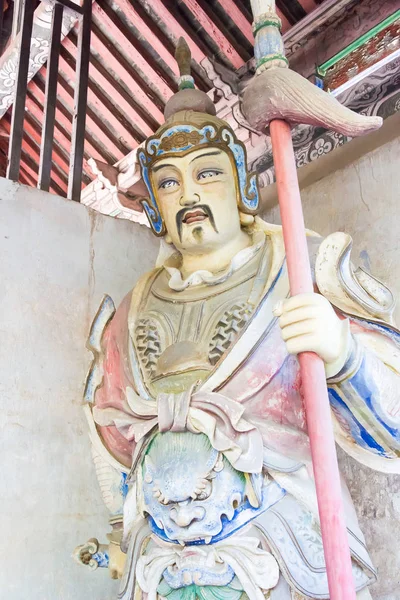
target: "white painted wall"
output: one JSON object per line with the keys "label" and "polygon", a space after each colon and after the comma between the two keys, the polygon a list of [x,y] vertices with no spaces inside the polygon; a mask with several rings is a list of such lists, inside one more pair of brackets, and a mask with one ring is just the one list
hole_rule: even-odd
{"label": "white painted wall", "polygon": [[[397,311],[397,323],[400,323],[400,137],[302,190],[302,196],[306,225],[324,236],[335,231],[343,231],[353,236],[353,262],[366,268],[377,277],[389,285],[399,300]],[[386,476],[361,466],[351,459],[341,456],[341,467],[348,483],[373,560],[379,572],[379,581],[371,590],[374,600],[400,600],[400,476]],[[279,224],[279,211],[277,207],[262,215],[267,220]]]}
{"label": "white painted wall", "polygon": [[84,348],[89,326],[104,293],[109,293],[117,305],[140,276],[154,264],[157,244],[149,229],[123,220],[116,220],[93,212],[81,205],[0,178],[0,474],[0,597],[9,600],[111,600],[116,597],[117,584],[110,579],[106,568],[92,572],[72,561],[71,554],[75,546],[94,536],[106,543],[105,533],[109,530],[107,513],[102,502],[91,459],[86,424],[81,406],[82,388],[92,355]]}

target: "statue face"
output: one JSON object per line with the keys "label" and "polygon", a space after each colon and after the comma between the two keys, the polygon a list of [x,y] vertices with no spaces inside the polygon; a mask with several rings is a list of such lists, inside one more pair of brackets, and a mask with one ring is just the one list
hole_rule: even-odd
{"label": "statue face", "polygon": [[168,157],[156,163],[151,172],[152,183],[160,210],[173,243],[180,252],[199,253],[221,247],[236,237],[240,232],[240,222],[237,202],[236,173],[229,155],[223,150],[216,147],[208,147],[193,151],[181,157]]}
{"label": "statue face", "polygon": [[245,493],[245,479],[242,473],[237,472],[222,455],[212,448],[205,434],[179,433],[168,433],[157,435],[146,456],[143,467],[143,496],[145,509],[170,540],[183,542],[202,541],[209,543],[212,537],[220,533],[223,527],[223,514],[231,521],[236,509],[243,502]]}

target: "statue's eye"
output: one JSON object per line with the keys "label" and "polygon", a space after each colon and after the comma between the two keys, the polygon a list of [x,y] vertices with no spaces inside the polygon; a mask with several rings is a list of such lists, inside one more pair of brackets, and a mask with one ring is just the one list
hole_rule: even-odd
{"label": "statue's eye", "polygon": [[222,173],[222,171],[218,169],[207,169],[198,173],[197,178],[199,180],[203,180],[215,177]]}
{"label": "statue's eye", "polygon": [[210,497],[212,490],[212,482],[208,480],[203,479],[201,483],[200,484],[200,489],[196,490],[196,500],[200,501],[208,499]]}
{"label": "statue's eye", "polygon": [[197,495],[196,500],[206,500],[209,496],[209,494],[205,492],[201,492],[201,493]]}
{"label": "statue's eye", "polygon": [[161,189],[170,189],[179,185],[179,182],[175,179],[171,178],[167,178],[169,179],[162,180],[159,185],[158,188]]}

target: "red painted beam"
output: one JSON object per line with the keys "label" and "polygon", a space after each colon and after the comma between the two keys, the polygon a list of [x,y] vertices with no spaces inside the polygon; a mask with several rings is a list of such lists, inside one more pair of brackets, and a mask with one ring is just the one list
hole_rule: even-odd
{"label": "red painted beam", "polygon": [[[24,126],[24,130],[27,134],[38,146],[40,149],[41,141],[41,135],[29,121],[25,118]],[[53,162],[57,164],[61,171],[67,176],[69,169],[69,163],[62,155],[58,154],[53,145],[53,149],[52,158]]]}
{"label": "red painted beam", "polygon": [[199,48],[194,40],[190,36],[190,35],[180,24],[164,5],[161,0],[151,0],[150,6],[153,12],[157,15],[177,41],[182,35],[189,45],[193,59],[199,64],[206,56],[203,51]]}
{"label": "red painted beam", "polygon": [[316,7],[317,5],[318,4],[314,1],[316,0],[298,0],[299,2],[302,6],[304,10],[308,13],[312,12]]}
{"label": "red painted beam", "polygon": [[22,166],[24,173],[24,175],[29,177],[31,184],[32,187],[37,187],[37,183],[38,175],[33,169],[28,162],[24,161],[24,158],[22,153]]}
{"label": "red painted beam", "polygon": [[[60,125],[71,137],[72,131],[72,125],[71,121],[60,109],[56,108],[56,120],[55,126]],[[33,78],[28,85],[28,88],[39,102],[44,107],[45,98],[44,94]],[[99,160],[104,160],[104,158],[92,144],[85,138],[85,148],[88,154],[92,157]],[[62,87],[58,85],[58,96],[63,97],[66,106],[71,110],[72,97],[68,95]],[[70,144],[70,140],[69,140],[63,136],[66,141],[63,142],[62,146],[69,155]],[[41,70],[42,75],[46,78],[46,67],[44,66]],[[91,170],[88,174],[86,167],[84,169],[86,174],[90,176]]]}
{"label": "red painted beam", "polygon": [[[102,157],[98,159],[109,161],[106,153],[101,154],[103,150],[114,157],[116,162],[121,159],[125,155],[121,150],[114,142],[111,136],[108,137],[88,113],[86,116],[86,133],[97,139],[101,150],[98,150],[91,145],[89,140],[85,139],[86,149],[91,157],[93,152]],[[60,77],[58,83],[58,96],[70,113],[72,114],[73,111],[74,101],[73,91],[70,90],[71,86]],[[60,123],[64,123],[66,131],[71,134],[72,128],[72,124],[67,118],[66,121],[60,121]],[[41,72],[45,73],[45,67],[43,67]],[[66,119],[61,110],[60,113]]]}
{"label": "red painted beam", "polygon": [[282,33],[284,33],[289,30],[292,26],[288,19],[286,17],[282,12],[280,9],[276,8],[276,11],[278,15],[282,22]]}
{"label": "red painted beam", "polygon": [[[27,139],[28,135],[27,135],[25,126],[27,122],[24,122],[24,137],[22,141],[22,150],[27,156],[31,158],[37,168],[39,164],[40,158],[40,147],[35,144],[32,140],[28,141]],[[67,193],[67,184],[53,168],[51,175],[52,180],[63,192]],[[34,177],[36,186],[37,181],[37,174],[30,166],[27,161],[23,161],[25,165],[27,173],[32,177]],[[9,123],[4,119],[3,120],[6,131],[10,132],[11,128]]]}
{"label": "red painted beam", "polygon": [[[169,87],[165,81],[151,66],[135,47],[129,41],[118,27],[103,9],[97,3],[93,3],[93,21],[101,30],[101,25],[107,29],[107,35],[116,48],[120,47],[121,53],[127,52],[131,60],[143,73],[148,79],[151,82],[156,86],[165,102],[173,95],[174,91]],[[111,68],[113,68],[113,63],[110,64]]]}
{"label": "red painted beam", "polygon": [[36,187],[36,183],[34,179],[26,172],[25,167],[25,163],[22,163],[20,167],[20,181],[26,185],[30,187]]}
{"label": "red painted beam", "polygon": [[222,32],[218,28],[212,20],[206,13],[196,0],[183,0],[184,4],[189,8],[195,18],[208,34],[218,45],[221,51],[236,69],[240,68],[244,64],[244,60],[240,56],[236,50]]}
{"label": "red painted beam", "polygon": [[224,10],[234,22],[236,25],[251,44],[254,45],[254,38],[252,30],[252,25],[238,7],[234,0],[218,0],[219,3]]}
{"label": "red painted beam", "polygon": [[[89,82],[88,97],[88,108],[102,117],[111,130],[119,139],[126,148],[126,155],[131,150],[138,146],[138,141],[125,129],[123,125],[108,108],[90,87]],[[75,71],[64,58],[60,54],[59,63],[59,72],[73,88],[75,81]],[[106,148],[110,143],[109,137],[98,126],[96,135]],[[125,155],[119,152],[120,158]],[[90,128],[93,126],[89,124]]]}
{"label": "red painted beam", "polygon": [[[127,118],[131,120],[134,125],[139,128],[145,137],[150,136],[154,131],[135,110],[131,103],[126,100],[126,98],[119,93],[117,88],[105,77],[95,65],[91,62],[89,66],[89,75],[93,80],[112,100],[115,103],[121,108]],[[71,40],[67,37],[63,39],[63,44],[66,49],[71,55],[75,56],[76,48]]]}
{"label": "red painted beam", "polygon": [[[252,31],[252,25],[240,10],[234,0],[218,0],[219,4],[223,7],[225,11],[232,19],[241,30],[250,43],[254,45],[254,37]],[[292,27],[290,23],[279,8],[275,7],[275,10],[282,22],[282,31],[285,32]],[[303,0],[306,2],[313,2],[313,0]]]}
{"label": "red painted beam", "polygon": [[[26,102],[26,107],[29,113],[42,125],[43,121],[43,110],[37,106],[37,104],[27,95]],[[71,147],[71,142],[65,135],[62,131],[55,127],[54,132],[54,138],[60,146],[64,149],[65,153],[69,156]],[[86,175],[93,179],[93,175],[91,170],[85,158],[83,162],[83,167]],[[68,179],[69,166],[66,168],[65,175]],[[37,87],[35,83],[32,87],[33,94],[36,86]]]}
{"label": "red painted beam", "polygon": [[179,76],[179,69],[174,56],[174,51],[170,52],[164,45],[160,39],[146,23],[128,0],[114,0],[113,5],[117,6],[120,10],[137,29],[140,33],[157,53],[163,61],[173,72],[177,76]]}
{"label": "red painted beam", "polygon": [[163,113],[153,102],[127,70],[116,59],[110,50],[94,32],[92,32],[91,39],[91,49],[101,56],[104,61],[109,64],[113,71],[126,85],[130,90],[135,99],[135,101],[159,123],[165,122]]}

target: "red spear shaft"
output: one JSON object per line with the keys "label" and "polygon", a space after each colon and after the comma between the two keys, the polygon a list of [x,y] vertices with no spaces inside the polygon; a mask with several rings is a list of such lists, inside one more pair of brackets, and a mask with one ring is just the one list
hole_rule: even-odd
{"label": "red spear shaft", "polygon": [[[330,597],[331,600],[355,600],[356,596],[341,492],[341,487],[325,374],[324,363],[315,353],[305,352],[298,355],[299,359],[314,473]],[[270,122],[270,130],[277,186],[290,286],[291,295],[313,292],[313,286],[298,182],[290,126],[285,121],[276,119]]]}

